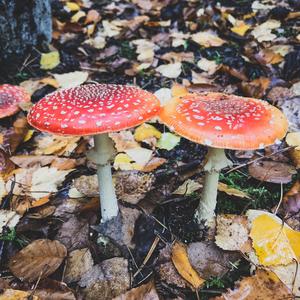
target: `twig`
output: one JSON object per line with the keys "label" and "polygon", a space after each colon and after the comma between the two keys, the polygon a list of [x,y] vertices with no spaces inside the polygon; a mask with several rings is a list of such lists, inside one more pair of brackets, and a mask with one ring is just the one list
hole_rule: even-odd
{"label": "twig", "polygon": [[283,199],[283,184],[281,183],[280,198],[280,200],[275,210],[274,214],[277,215],[277,213],[279,209],[280,205],[281,206]]}

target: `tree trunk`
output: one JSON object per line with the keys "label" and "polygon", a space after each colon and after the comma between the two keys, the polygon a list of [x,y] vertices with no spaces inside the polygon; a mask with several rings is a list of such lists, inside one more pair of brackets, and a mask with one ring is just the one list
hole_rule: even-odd
{"label": "tree trunk", "polygon": [[3,68],[5,67],[12,70],[12,65],[16,65],[24,60],[26,54],[30,52],[32,48],[45,43],[49,43],[51,40],[52,29],[51,10],[50,0],[0,0],[0,67],[1,73],[9,70]]}

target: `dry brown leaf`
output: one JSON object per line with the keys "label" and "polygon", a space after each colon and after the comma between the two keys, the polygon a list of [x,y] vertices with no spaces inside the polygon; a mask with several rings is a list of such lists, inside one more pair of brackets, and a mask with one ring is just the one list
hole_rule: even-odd
{"label": "dry brown leaf", "polygon": [[211,31],[202,31],[204,32],[199,32],[195,34],[192,35],[192,40],[202,46],[207,47],[215,47],[222,46],[225,42],[223,39],[219,38],[215,32]]}
{"label": "dry brown leaf", "polygon": [[135,148],[140,147],[140,146],[135,140],[133,135],[131,131],[127,130],[127,131],[114,132],[109,134],[109,137],[114,141],[116,150],[119,152],[124,152],[125,150]]}
{"label": "dry brown leaf", "polygon": [[0,149],[0,176],[4,179],[8,179],[15,167],[14,163],[10,160],[9,155],[2,149]]}
{"label": "dry brown leaf", "polygon": [[90,250],[88,248],[84,248],[82,249],[71,251],[67,259],[66,263],[65,278],[65,282],[68,283],[79,281],[84,273],[88,272],[89,269],[92,268],[93,264],[94,264]]}
{"label": "dry brown leaf", "polygon": [[241,83],[241,87],[246,96],[250,97],[261,98],[265,95],[265,93],[269,86],[271,81],[270,80],[270,79],[265,77],[261,77],[254,80],[250,82],[243,82]]}
{"label": "dry brown leaf", "polygon": [[159,298],[155,288],[154,282],[152,281],[148,282],[148,283],[132,289],[127,292],[126,293],[112,299],[115,300],[142,300],[140,299],[147,300],[159,300]]}
{"label": "dry brown leaf", "polygon": [[61,136],[46,134],[45,133],[42,137],[38,137],[37,140],[37,148],[35,152],[38,155],[44,155],[42,154],[48,155],[52,154],[63,155],[68,156],[69,155],[75,150],[80,139],[80,137],[66,136]]}
{"label": "dry brown leaf", "polygon": [[40,278],[44,278],[52,274],[59,267],[66,256],[67,252],[66,247],[57,241],[53,241],[46,239],[39,239],[34,241],[30,244],[24,248],[11,258],[9,262],[9,267],[12,273],[22,281],[26,280],[27,281],[32,282]]}
{"label": "dry brown leaf", "polygon": [[294,214],[298,212],[300,209],[300,180],[297,180],[293,185],[289,191],[284,195],[283,200],[283,204],[286,212]]}
{"label": "dry brown leaf", "polygon": [[27,168],[31,168],[37,166],[45,166],[50,164],[56,157],[57,156],[51,155],[52,156],[40,155],[16,155],[18,156],[14,156],[10,157],[10,160],[19,167],[22,168],[26,169]]}
{"label": "dry brown leaf", "polygon": [[54,280],[47,278],[39,282],[37,289],[34,291],[34,295],[38,296],[40,300],[76,300],[76,298],[72,290],[63,282]]}
{"label": "dry brown leaf", "polygon": [[297,173],[294,167],[291,165],[284,163],[273,161],[267,161],[261,160],[261,161],[250,164],[248,170],[250,175],[258,180],[267,182],[278,183],[289,183],[292,179],[292,175]]}
{"label": "dry brown leaf", "polygon": [[141,170],[143,172],[151,172],[153,171],[162,165],[167,161],[165,158],[153,157],[146,165],[145,164]]}
{"label": "dry brown leaf", "polygon": [[217,230],[215,240],[216,245],[224,250],[246,252],[250,251],[251,247],[251,242],[248,236],[249,232],[248,225],[248,221],[246,216],[228,215],[218,215],[216,221],[217,219]]}
{"label": "dry brown leaf", "polygon": [[265,300],[270,299],[275,300],[290,299],[294,298],[289,290],[280,280],[277,275],[270,271],[266,271],[258,268],[255,275],[250,277],[246,277],[239,281],[234,290],[230,290],[221,296],[213,298],[215,300],[249,300],[260,299]]}
{"label": "dry brown leaf", "polygon": [[203,284],[205,280],[201,278],[195,270],[194,270],[189,261],[187,251],[185,245],[179,242],[177,242],[173,245],[172,250],[172,256],[171,256],[173,264],[174,264],[179,274],[196,289],[199,289],[202,284]]}

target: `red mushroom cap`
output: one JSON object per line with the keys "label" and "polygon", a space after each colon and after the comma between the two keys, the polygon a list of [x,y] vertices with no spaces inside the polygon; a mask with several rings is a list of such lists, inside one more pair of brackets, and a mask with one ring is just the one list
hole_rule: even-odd
{"label": "red mushroom cap", "polygon": [[19,107],[19,103],[24,102],[29,102],[31,98],[24,88],[17,86],[6,84],[0,86],[0,118],[2,118],[13,115],[14,114],[20,109]]}
{"label": "red mushroom cap", "polygon": [[111,84],[87,84],[82,86],[60,90],[48,95],[39,101],[30,111],[28,115],[28,120],[31,125],[39,130],[57,134],[68,135],[89,135],[122,130],[136,126],[158,114],[160,106],[158,99],[150,93],[136,87]]}
{"label": "red mushroom cap", "polygon": [[182,97],[175,97],[162,108],[160,115],[162,121],[177,133],[186,138],[195,142],[217,148],[244,150],[258,149],[275,143],[277,139],[283,138],[287,132],[288,124],[287,120],[281,111],[264,101],[256,99],[218,93],[205,93],[203,94],[189,94]]}

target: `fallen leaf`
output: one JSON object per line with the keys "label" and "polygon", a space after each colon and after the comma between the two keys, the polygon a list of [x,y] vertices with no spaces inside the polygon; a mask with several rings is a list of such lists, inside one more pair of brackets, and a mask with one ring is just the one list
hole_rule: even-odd
{"label": "fallen leaf", "polygon": [[247,24],[243,21],[237,21],[235,25],[231,28],[231,31],[241,36],[244,36],[246,33],[251,27],[251,26]]}
{"label": "fallen leaf", "polygon": [[55,237],[55,239],[59,241],[61,243],[70,251],[82,248],[87,247],[89,239],[89,225],[86,219],[79,219],[75,216],[73,215],[72,217],[68,217],[70,218],[65,222],[62,225],[59,229]]}
{"label": "fallen leaf", "polygon": [[35,281],[40,278],[44,278],[50,275],[60,266],[67,254],[67,251],[64,245],[63,245],[57,241],[53,241],[46,239],[39,239],[34,241],[30,244],[24,248],[12,257],[9,262],[9,267],[12,273],[21,280],[24,281],[25,280],[31,282]]}
{"label": "fallen leaf", "polygon": [[10,289],[5,289],[0,295],[0,300],[25,300],[29,299],[36,300],[40,300],[42,299],[34,295],[32,291],[25,291]]}
{"label": "fallen leaf", "polygon": [[159,300],[159,298],[155,288],[154,282],[152,281],[151,281],[146,284],[144,284],[138,287],[132,289],[127,292],[126,293],[112,299],[115,300],[142,300],[140,299],[147,300]]}
{"label": "fallen leaf", "polygon": [[292,175],[297,173],[297,172],[293,166],[288,164],[274,161],[267,161],[261,160],[261,161],[250,164],[248,168],[249,174],[256,179],[262,181],[275,183],[280,184],[289,183],[292,179]]}
{"label": "fallen leaf", "polygon": [[59,65],[60,61],[60,56],[58,51],[54,51],[47,53],[43,53],[41,54],[40,65],[41,69],[45,70],[49,70],[53,69],[57,66]]}
{"label": "fallen leaf", "polygon": [[82,248],[84,249],[75,250],[69,253],[69,255],[67,258],[66,263],[65,276],[64,281],[67,283],[76,282],[80,280],[82,276],[92,268],[94,263],[90,250],[87,248]]}
{"label": "fallen leaf", "polygon": [[78,143],[80,139],[80,137],[68,136],[60,136],[48,134],[42,134],[44,135],[38,137],[37,140],[37,147],[35,151],[35,154],[40,155],[44,155],[42,154],[48,155],[52,154],[68,156],[75,150],[78,145]]}
{"label": "fallen leaf", "polygon": [[250,236],[252,240],[253,247],[260,263],[265,266],[286,265],[292,262],[294,259],[299,260],[300,256],[300,233],[292,229],[279,218],[276,215],[262,211],[252,210],[248,210],[247,215],[251,222]]}
{"label": "fallen leaf", "polygon": [[284,99],[277,102],[277,106],[280,108],[287,118],[289,123],[289,131],[293,132],[297,132],[300,131],[300,118],[298,117],[300,114],[300,97],[292,97],[294,98]]}
{"label": "fallen leaf", "polygon": [[151,124],[144,123],[135,129],[134,136],[135,140],[139,142],[144,141],[150,138],[154,137],[158,139],[162,136],[161,132],[157,130],[154,126],[150,125]]}
{"label": "fallen leaf", "polygon": [[261,24],[256,26],[252,31],[251,33],[258,42],[271,41],[275,39],[276,37],[276,35],[272,33],[272,30],[280,27],[281,26],[281,22],[277,20],[273,19],[270,19],[265,22]]}
{"label": "fallen leaf", "polygon": [[300,296],[300,270],[298,267],[298,262],[292,262],[292,263],[285,266],[277,265],[279,266],[273,266],[269,268],[278,276],[278,277],[288,288],[292,292],[295,297],[296,298]]}
{"label": "fallen leaf", "polygon": [[218,185],[218,190],[222,192],[224,192],[229,195],[241,198],[245,198],[250,199],[249,195],[242,191],[232,187],[228,186],[228,185],[221,182],[219,182]]}
{"label": "fallen leaf", "polygon": [[181,66],[182,68],[182,64],[179,62],[175,63],[171,63],[171,64],[160,65],[160,66],[156,68],[156,72],[157,71],[163,75],[164,77],[171,78],[178,78],[182,71]]}
{"label": "fallen leaf", "polygon": [[66,2],[65,9],[67,9],[67,11],[76,11],[80,10],[80,6],[77,4],[73,2]]}
{"label": "fallen leaf", "polygon": [[19,215],[14,211],[0,209],[0,235],[2,232],[4,227],[14,228],[18,223],[20,219],[21,216]]}
{"label": "fallen leaf", "polygon": [[283,199],[283,204],[285,211],[289,213],[294,214],[298,213],[300,209],[300,180],[297,180],[290,189],[284,196]]}
{"label": "fallen leaf", "polygon": [[163,133],[158,141],[156,146],[161,149],[164,149],[169,151],[171,150],[179,144],[181,138],[178,136],[174,134],[167,132],[169,133]]}
{"label": "fallen leaf", "polygon": [[286,143],[290,146],[295,147],[295,150],[300,150],[300,131],[298,132],[289,132],[286,137]]}
{"label": "fallen leaf", "polygon": [[265,95],[266,91],[268,88],[270,84],[270,79],[265,77],[260,77],[250,82],[243,82],[241,83],[241,87],[246,96],[250,97],[261,98]]}
{"label": "fallen leaf", "polygon": [[213,75],[220,67],[214,60],[209,60],[205,58],[202,58],[198,61],[197,65],[200,69],[206,71],[209,75]]}
{"label": "fallen leaf", "polygon": [[254,276],[244,278],[235,284],[237,285],[234,290],[230,290],[218,297],[212,298],[215,300],[237,300],[244,299],[242,300],[265,299],[281,300],[284,299],[293,299],[293,296],[289,290],[280,280],[274,272],[258,269]]}
{"label": "fallen leaf", "polygon": [[79,283],[79,285],[85,289],[83,289],[84,299],[93,299],[110,300],[117,296],[121,295],[129,289],[130,283],[130,276],[128,270],[128,261],[121,257],[115,257],[103,261],[99,264],[92,267],[88,272],[83,275]]}
{"label": "fallen leaf", "polygon": [[75,71],[73,72],[61,74],[53,74],[54,77],[57,82],[61,88],[69,88],[78,86],[85,82],[88,78],[88,72],[79,71]]}
{"label": "fallen leaf", "polygon": [[202,46],[207,47],[217,47],[222,46],[225,42],[223,39],[219,38],[215,32],[209,30],[209,31],[198,32],[198,33],[192,35],[192,40]]}
{"label": "fallen leaf", "polygon": [[138,148],[127,149],[126,148],[125,153],[130,157],[132,161],[136,162],[138,165],[142,167],[146,165],[150,160],[152,156],[153,152],[154,151],[144,148],[140,147],[136,147]]}
{"label": "fallen leaf", "polygon": [[163,106],[172,98],[171,89],[167,88],[162,88],[158,90],[153,94],[159,99],[161,106]]}
{"label": "fallen leaf", "polygon": [[14,156],[10,157],[10,160],[16,165],[21,168],[27,169],[25,168],[31,168],[37,166],[45,166],[50,164],[56,157],[57,156],[52,155],[46,156],[48,155],[16,155],[18,156]]}
{"label": "fallen leaf", "polygon": [[235,252],[226,252],[219,248],[212,242],[195,242],[188,245],[187,250],[188,255],[190,263],[202,278],[208,280],[212,277],[221,277],[229,271],[232,267],[235,262],[240,259],[240,255]]}
{"label": "fallen leaf", "polygon": [[201,278],[195,270],[194,270],[189,261],[187,251],[185,245],[181,243],[177,242],[173,245],[172,250],[172,261],[178,272],[181,276],[193,286],[196,290],[199,289],[204,282],[205,280]]}
{"label": "fallen leaf", "polygon": [[40,281],[37,287],[34,292],[34,294],[42,300],[76,300],[74,293],[64,282],[60,281],[53,280],[48,278],[45,279]]}
{"label": "fallen leaf", "polygon": [[163,164],[167,162],[167,160],[163,158],[157,157],[152,157],[149,162],[140,169],[141,172],[151,172],[158,168],[159,167]]}
{"label": "fallen leaf", "polygon": [[86,16],[86,13],[85,12],[80,10],[81,11],[79,11],[72,16],[70,22],[72,23],[76,23],[80,21],[80,19],[81,19]]}
{"label": "fallen leaf", "polygon": [[140,145],[136,142],[132,133],[128,130],[124,130],[124,131],[109,133],[109,137],[114,141],[116,150],[119,152],[124,152],[125,150],[140,147]]}
{"label": "fallen leaf", "polygon": [[0,148],[0,174],[1,178],[5,180],[6,179],[10,177],[12,172],[15,168],[15,166],[14,164],[10,159],[9,155],[4,150]]}
{"label": "fallen leaf", "polygon": [[57,187],[62,183],[65,178],[65,176],[72,170],[60,171],[55,168],[45,167],[41,167],[43,168],[39,168],[32,173],[31,186],[30,190],[30,194],[33,198],[37,200],[44,197],[48,196],[50,193],[54,193],[57,192]]}
{"label": "fallen leaf", "polygon": [[251,243],[248,237],[249,232],[248,225],[248,221],[245,216],[229,215],[218,215],[216,219],[217,224],[216,228],[216,232],[215,241],[216,245],[224,250],[235,251],[240,251],[244,253],[249,251],[251,248]]}
{"label": "fallen leaf", "polygon": [[5,186],[5,182],[3,178],[0,176],[0,204],[1,204],[3,197],[7,195],[8,192],[7,191]]}
{"label": "fallen leaf", "polygon": [[196,181],[191,179],[188,179],[174,191],[173,194],[182,195],[186,195],[184,196],[190,195],[201,188],[202,188],[202,185],[197,182]]}

